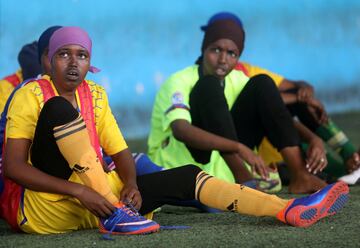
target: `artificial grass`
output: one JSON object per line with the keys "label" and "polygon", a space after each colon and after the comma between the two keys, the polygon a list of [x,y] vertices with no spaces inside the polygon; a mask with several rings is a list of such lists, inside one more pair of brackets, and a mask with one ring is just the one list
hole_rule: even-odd
{"label": "artificial grass", "polygon": [[[180,230],[163,230],[156,234],[133,236],[112,236],[114,241],[103,240],[97,230],[86,230],[56,235],[33,235],[12,233],[8,228],[3,220],[0,220],[0,247],[104,247],[360,247],[360,186],[350,187],[350,200],[339,214],[324,219],[309,228],[304,229],[288,226],[271,217],[256,217],[240,215],[235,213],[207,214],[198,212],[196,209],[170,206],[164,206],[161,211],[155,215],[155,220],[162,225],[185,225],[191,228]],[[348,135],[359,148],[360,142],[360,113],[346,113],[332,116],[334,120]],[[133,151],[146,151],[145,139],[127,142]],[[279,195],[285,198],[290,198],[294,196],[285,193],[286,187]]]}
{"label": "artificial grass", "polygon": [[[160,212],[155,214],[155,220],[162,225],[185,225],[191,228],[178,230],[162,230],[157,233],[149,235],[123,236],[112,236],[113,240],[103,240],[97,230],[86,230],[56,235],[33,235],[12,233],[6,226],[4,222],[0,220],[0,247],[327,247],[359,247],[360,241],[360,186],[351,187],[350,200],[338,214],[321,220],[310,228],[297,228],[286,225],[271,217],[252,217],[229,212],[214,214],[200,213],[197,209],[171,206],[164,206]],[[289,198],[293,196],[281,192],[282,197]],[[282,192],[287,192],[285,187]]]}

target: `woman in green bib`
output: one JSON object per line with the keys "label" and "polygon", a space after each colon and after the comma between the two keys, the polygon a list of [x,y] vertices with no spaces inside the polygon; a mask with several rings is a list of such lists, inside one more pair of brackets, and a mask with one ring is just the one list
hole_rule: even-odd
{"label": "woman in green bib", "polygon": [[[244,38],[244,31],[232,20],[220,20],[209,25],[206,30],[201,48],[202,55],[197,64],[186,68],[172,75],[162,86],[156,97],[152,115],[151,130],[148,141],[150,158],[156,163],[171,168],[191,163],[196,164],[210,174],[232,182],[242,183],[249,186],[258,188],[258,180],[254,180],[252,174],[244,167],[244,162],[248,163],[265,180],[269,177],[263,161],[253,150],[257,148],[263,138],[267,137],[288,163],[291,171],[291,182],[289,188],[290,193],[311,193],[323,187],[327,184],[308,172],[299,146],[300,141],[293,124],[292,118],[285,106],[273,81],[269,76],[262,74],[249,79],[243,72],[234,69],[243,50]],[[311,164],[313,170],[321,171],[325,167],[325,163]]]}

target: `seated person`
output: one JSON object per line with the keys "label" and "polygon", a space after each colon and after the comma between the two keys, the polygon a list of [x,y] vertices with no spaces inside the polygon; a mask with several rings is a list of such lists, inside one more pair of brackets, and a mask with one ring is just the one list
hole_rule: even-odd
{"label": "seated person", "polygon": [[[209,175],[194,165],[190,165],[136,177],[133,158],[111,112],[104,89],[95,83],[85,79],[86,73],[98,70],[90,65],[92,42],[87,33],[79,27],[62,27],[54,32],[50,39],[48,56],[51,63],[51,73],[28,83],[16,92],[10,104],[6,129],[6,140],[3,166],[5,179],[5,188],[0,197],[0,213],[13,228],[28,233],[46,234],[53,233],[63,233],[80,229],[99,228],[102,233],[125,234],[141,234],[159,231],[159,226],[155,221],[144,218],[140,213],[150,218],[153,210],[167,203],[182,200],[198,200],[202,203],[215,208],[258,216],[272,216],[293,226],[308,227],[324,217],[336,213],[345,203],[348,196],[348,186],[341,182],[327,186],[315,194],[303,198],[287,200],[243,186],[226,182]],[[106,173],[103,166],[100,147],[110,155],[116,166],[115,170]],[[303,214],[310,211],[315,214]],[[27,98],[27,105],[22,104]]]}
{"label": "seated person", "polygon": [[[309,164],[314,161],[321,163],[328,161],[329,165],[326,171],[337,177],[353,172],[360,167],[360,156],[351,142],[341,129],[329,118],[323,105],[315,96],[314,87],[303,81],[296,81],[288,79],[280,75],[262,68],[243,61],[239,61],[234,69],[244,72],[247,76],[252,77],[261,74],[265,74],[270,76],[278,87],[282,97],[292,115],[297,117],[299,121],[296,125],[304,141],[307,145],[304,147],[306,151]],[[264,159],[267,164],[280,162],[284,160],[277,150],[271,145],[266,137],[259,148],[259,155]],[[242,21],[234,14],[227,12],[219,12],[211,17],[208,21],[207,25],[202,26],[201,30],[205,31],[208,25],[219,20],[232,20],[245,32]],[[326,151],[321,140],[322,140],[340,156],[343,161],[342,165],[329,153],[325,157]]]}
{"label": "seated person", "polygon": [[[284,157],[290,168],[292,177],[289,189],[290,193],[307,193],[314,192],[325,186],[325,182],[308,172],[300,148],[300,141],[291,116],[284,104],[272,79],[264,74],[249,78],[241,72],[234,69],[243,49],[244,41],[243,31],[233,20],[220,20],[209,25],[206,30],[201,48],[202,53],[197,64],[186,68],[172,75],[161,87],[156,97],[152,114],[151,129],[148,141],[150,158],[156,163],[162,165],[166,168],[172,168],[191,163],[197,165],[210,174],[231,182],[241,183],[249,186],[257,183],[253,176],[243,165],[244,160],[266,180],[267,172],[264,161],[252,151],[259,146],[262,139],[267,136]],[[325,167],[325,163],[312,163],[310,169],[320,171]]]}
{"label": "seated person", "polygon": [[28,78],[32,78],[35,77],[41,73],[41,67],[37,59],[37,51],[38,45],[36,41],[35,42],[24,45],[20,51],[18,55],[18,61],[21,69],[14,73],[0,80],[0,114],[3,110],[7,100],[14,88],[24,80]]}
{"label": "seated person", "polygon": [[[50,63],[48,59],[49,41],[52,34],[62,26],[51,26],[44,31],[40,36],[37,42],[24,46],[19,55],[19,62],[24,70],[24,74],[27,79],[21,83],[18,81],[23,79],[16,75],[9,77],[13,79],[16,78],[16,88],[11,87],[12,92],[7,98],[9,99],[2,98],[2,100],[6,100],[4,106],[4,110],[1,114],[0,125],[0,164],[3,152],[3,140],[6,123],[6,116],[8,111],[8,107],[11,100],[14,94],[17,90],[29,82],[27,81],[32,78],[36,75],[43,74],[50,75],[51,71]],[[133,154],[136,164],[136,169],[137,175],[141,175],[151,173],[157,171],[161,171],[163,168],[156,165],[150,161],[146,154],[142,153],[135,153]],[[110,157],[105,157],[104,160],[108,165],[108,169],[111,170],[115,167]],[[31,69],[31,64],[36,68],[40,65],[42,69]],[[0,193],[2,190],[2,185],[0,179]],[[7,85],[5,81],[3,85]],[[1,175],[1,169],[0,171],[0,177]],[[11,81],[14,83],[15,81]],[[1,90],[1,84],[0,87]]]}

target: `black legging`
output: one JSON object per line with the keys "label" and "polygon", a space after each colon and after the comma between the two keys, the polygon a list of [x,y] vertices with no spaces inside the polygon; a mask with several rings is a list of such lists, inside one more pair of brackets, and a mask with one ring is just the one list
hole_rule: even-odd
{"label": "black legging", "polygon": [[[252,149],[258,146],[265,135],[275,147],[280,150],[286,147],[299,145],[300,141],[291,116],[282,100],[278,90],[270,77],[264,74],[260,74],[251,78],[241,91],[230,111],[225,97],[223,88],[219,80],[212,76],[204,76],[200,78],[192,90],[189,101],[192,124],[207,131],[232,140],[239,141]],[[209,163],[211,152],[200,150],[187,146],[193,157],[198,163]]]}
{"label": "black legging", "polygon": [[[60,152],[53,135],[53,128],[67,123],[76,119],[79,114],[68,101],[62,97],[54,97],[46,102],[40,113],[35,132],[33,143],[31,149],[31,161],[34,167],[50,175],[67,180],[71,176],[72,172],[67,162]],[[172,204],[184,200],[193,200],[195,197],[195,187],[196,177],[201,170],[197,167],[193,165],[186,166],[145,175],[137,177],[137,182],[139,190],[142,196],[143,202],[142,206],[139,212],[144,215],[165,204]]]}

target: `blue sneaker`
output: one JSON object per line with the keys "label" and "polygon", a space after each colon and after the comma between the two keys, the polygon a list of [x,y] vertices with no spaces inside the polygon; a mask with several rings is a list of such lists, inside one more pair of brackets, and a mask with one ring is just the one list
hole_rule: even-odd
{"label": "blue sneaker", "polygon": [[286,207],[281,211],[277,214],[277,218],[283,222],[293,226],[300,227],[307,227],[315,223],[319,220],[327,216],[333,215],[337,213],[344,205],[347,201],[349,197],[349,189],[347,185],[343,182],[336,182],[338,183],[331,184],[327,186],[315,193],[305,197],[290,200]]}
{"label": "blue sneaker", "polygon": [[118,234],[124,235],[143,234],[147,234],[157,232],[160,228],[159,224],[154,221],[145,218],[138,213],[135,209],[120,202],[116,205],[116,209],[112,215],[108,218],[100,218],[99,227],[101,233]]}

